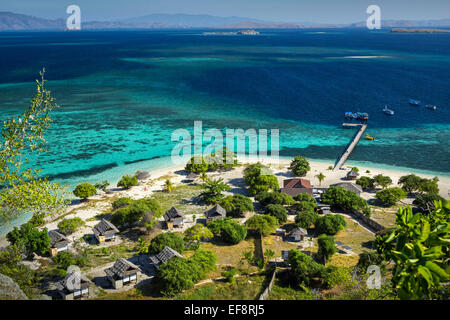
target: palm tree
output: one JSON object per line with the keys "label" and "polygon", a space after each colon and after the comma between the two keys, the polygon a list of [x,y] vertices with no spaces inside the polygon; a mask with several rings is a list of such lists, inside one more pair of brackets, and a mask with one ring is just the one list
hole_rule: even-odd
{"label": "palm tree", "polygon": [[143,239],[141,238],[138,239],[138,243],[135,248],[139,263],[141,263],[141,258],[143,255],[148,253],[149,245],[149,243]]}
{"label": "palm tree", "polygon": [[315,175],[315,176],[319,181],[319,186],[320,186],[322,182],[325,178],[325,177],[321,171],[319,174]]}
{"label": "palm tree", "polygon": [[204,183],[207,179],[208,181],[208,176],[205,171],[202,171],[200,175],[200,178]]}
{"label": "palm tree", "polygon": [[171,193],[173,189],[173,185],[172,183],[168,178],[165,182],[165,191]]}

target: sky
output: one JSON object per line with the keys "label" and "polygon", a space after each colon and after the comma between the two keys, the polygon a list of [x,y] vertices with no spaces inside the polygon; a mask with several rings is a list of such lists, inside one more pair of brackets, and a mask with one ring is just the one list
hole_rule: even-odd
{"label": "sky", "polygon": [[53,19],[67,17],[66,8],[73,3],[81,8],[81,13],[83,21],[102,20],[115,20],[146,15],[154,13],[165,13],[206,14],[225,17],[230,16],[246,17],[277,22],[349,23],[367,20],[366,8],[370,5],[377,5],[381,7],[381,19],[416,20],[422,20],[450,18],[450,0],[124,0],[0,0],[0,11],[8,11]]}

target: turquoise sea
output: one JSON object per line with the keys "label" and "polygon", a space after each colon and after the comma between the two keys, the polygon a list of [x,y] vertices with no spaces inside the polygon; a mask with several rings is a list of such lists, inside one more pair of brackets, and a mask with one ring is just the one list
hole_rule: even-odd
{"label": "turquoise sea", "polygon": [[[175,144],[170,140],[173,130],[183,128],[192,131],[195,120],[202,120],[204,130],[209,128],[280,129],[280,156],[293,156],[299,154],[333,163],[353,134],[352,130],[341,129],[345,111],[368,112],[370,116],[368,132],[376,141],[362,140],[350,158],[351,163],[363,163],[369,167],[400,166],[415,171],[450,176],[450,34],[394,34],[387,31],[343,30],[262,30],[260,36],[204,36],[200,30],[187,31],[169,30],[165,31],[52,32],[0,33],[0,119],[22,112],[35,92],[34,80],[43,66],[47,69],[48,85],[61,108],[53,113],[54,123],[47,136],[50,153],[29,158],[32,165],[43,169],[43,174],[54,180],[73,186],[82,181],[94,182],[105,179],[114,184],[123,173],[132,173],[140,168],[151,169],[171,165],[167,157]],[[381,110],[387,104],[396,111],[394,117],[385,116]],[[409,97],[423,101],[421,107],[408,106]],[[437,111],[426,110],[424,104],[437,104]]]}

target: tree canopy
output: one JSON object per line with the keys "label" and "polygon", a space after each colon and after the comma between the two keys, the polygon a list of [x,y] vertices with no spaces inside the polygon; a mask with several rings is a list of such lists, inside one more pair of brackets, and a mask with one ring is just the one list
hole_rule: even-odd
{"label": "tree canopy", "polygon": [[310,169],[310,165],[308,160],[304,157],[299,155],[294,158],[290,165],[289,170],[290,170],[297,176],[304,176]]}
{"label": "tree canopy", "polygon": [[271,235],[269,234],[274,233],[278,225],[278,222],[276,218],[270,215],[254,215],[245,222],[247,228],[253,232],[261,235],[264,236]]}
{"label": "tree canopy", "polygon": [[214,204],[218,202],[224,197],[223,192],[231,190],[231,187],[227,184],[223,182],[223,178],[219,178],[217,179],[208,179],[201,185],[199,186],[204,190],[200,195],[201,199],[207,204]]}
{"label": "tree canopy", "polygon": [[95,195],[97,193],[97,189],[91,184],[87,182],[83,183],[82,183],[76,186],[73,192],[73,194],[77,197],[82,199],[86,199],[90,197]]}
{"label": "tree canopy", "polygon": [[122,187],[123,188],[128,189],[138,184],[138,180],[136,176],[126,175],[124,175],[117,184],[118,187]]}
{"label": "tree canopy", "polygon": [[25,223],[20,226],[20,228],[16,227],[11,231],[7,235],[7,239],[12,245],[16,245],[28,255],[33,253],[37,253],[42,255],[47,253],[49,249],[50,245],[50,239],[47,228],[40,231],[37,227],[30,223]]}
{"label": "tree canopy", "polygon": [[255,196],[255,200],[259,202],[262,206],[266,206],[270,204],[289,205],[295,204],[295,200],[289,195],[284,193],[276,192],[271,192],[265,191],[259,193]]}
{"label": "tree canopy", "polygon": [[[349,190],[347,190],[341,187],[330,187],[322,196],[322,201],[330,205],[334,209],[339,209],[351,211],[352,210],[361,210],[365,211],[365,208],[369,208],[366,200],[359,196],[355,193]],[[367,212],[363,212],[366,214],[367,216]]]}
{"label": "tree canopy", "polygon": [[325,234],[321,234],[318,238],[318,250],[317,254],[318,258],[324,261],[324,264],[328,261],[330,257],[338,251],[338,250],[335,244],[335,240],[333,236],[329,236]]}
{"label": "tree canopy", "polygon": [[402,189],[397,187],[394,187],[385,189],[381,190],[376,193],[376,198],[384,204],[387,205],[392,205],[396,203],[400,200],[405,199],[407,195],[405,191]]}
{"label": "tree canopy", "polygon": [[216,219],[211,222],[207,225],[208,229],[212,231],[214,235],[220,236],[223,241],[233,244],[236,244],[245,239],[247,235],[247,228],[244,226],[237,223],[230,218],[226,217],[227,218],[222,218]]}
{"label": "tree canopy", "polygon": [[315,223],[316,230],[321,234],[334,235],[341,230],[342,230],[346,227],[346,223],[345,219],[342,215],[336,214],[328,214],[318,218]]}
{"label": "tree canopy", "polygon": [[278,223],[282,223],[286,222],[288,217],[287,213],[287,209],[282,205],[278,204],[270,204],[266,206],[265,210],[268,215],[275,217],[278,221]]}
{"label": "tree canopy", "polygon": [[236,194],[234,195],[225,197],[219,202],[220,206],[221,206],[225,209],[228,216],[236,217],[240,217],[245,213],[254,211],[253,203],[250,198],[240,194]]}
{"label": "tree canopy", "polygon": [[171,232],[162,233],[153,238],[150,243],[149,248],[149,254],[156,254],[160,252],[165,246],[167,246],[175,250],[180,253],[184,252],[185,247],[185,243],[183,237],[179,233]]}
{"label": "tree canopy", "polygon": [[277,191],[279,188],[277,177],[273,175],[268,167],[264,166],[258,162],[259,163],[249,165],[244,171],[244,181],[248,188],[249,195],[255,195],[261,192],[270,191]]}

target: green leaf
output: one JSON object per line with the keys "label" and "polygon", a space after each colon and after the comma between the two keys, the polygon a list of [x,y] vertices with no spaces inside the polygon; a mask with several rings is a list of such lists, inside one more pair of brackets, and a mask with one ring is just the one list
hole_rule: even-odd
{"label": "green leaf", "polygon": [[420,241],[423,242],[427,239],[430,233],[430,225],[428,221],[425,221],[422,227]]}
{"label": "green leaf", "polygon": [[422,266],[418,266],[418,269],[417,269],[420,275],[427,281],[428,287],[428,288],[433,285],[433,278],[429,270],[426,268]]}
{"label": "green leaf", "polygon": [[436,274],[443,280],[448,280],[450,279],[450,275],[445,272],[442,268],[435,263],[430,261],[427,261],[425,264],[426,267],[432,272]]}

